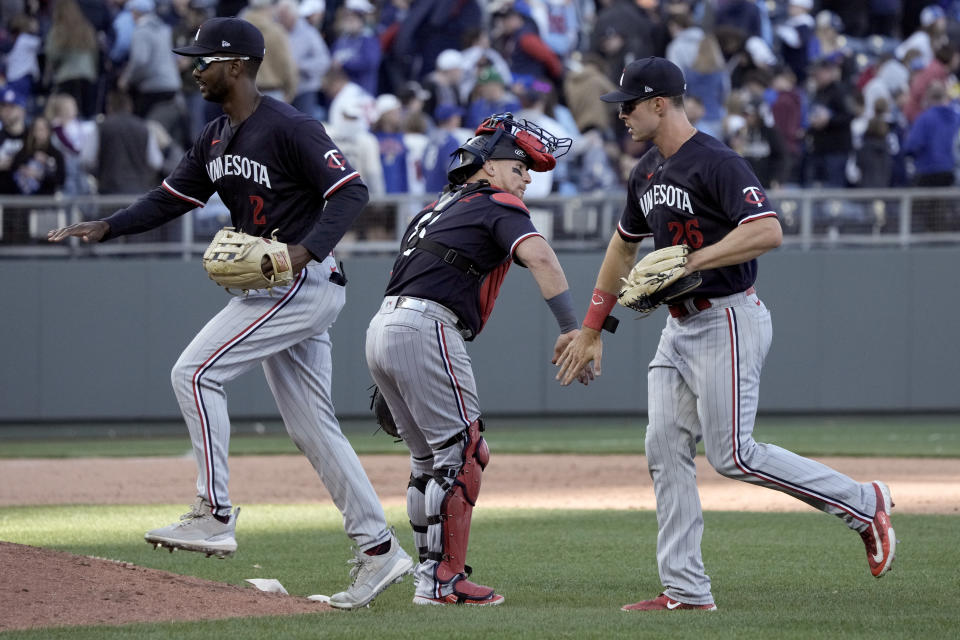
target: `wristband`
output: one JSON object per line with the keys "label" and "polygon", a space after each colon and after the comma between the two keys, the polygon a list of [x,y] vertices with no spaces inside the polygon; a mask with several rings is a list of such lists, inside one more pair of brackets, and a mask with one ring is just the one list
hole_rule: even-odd
{"label": "wristband", "polygon": [[594,288],[590,306],[583,322],[583,326],[599,331],[603,329],[607,319],[617,300],[617,295]]}
{"label": "wristband", "polygon": [[579,328],[570,291],[569,289],[549,299],[545,300],[551,311],[557,320],[562,334]]}

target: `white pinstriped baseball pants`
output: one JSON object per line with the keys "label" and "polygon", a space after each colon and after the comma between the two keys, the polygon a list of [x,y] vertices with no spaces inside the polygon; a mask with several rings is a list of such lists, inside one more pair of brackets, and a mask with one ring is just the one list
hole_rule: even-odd
{"label": "white pinstriped baseball pants", "polygon": [[371,374],[387,401],[399,430],[413,457],[423,459],[433,456],[433,469],[458,468],[462,463],[463,442],[442,450],[441,445],[465,429],[481,415],[472,365],[463,339],[456,328],[457,318],[449,309],[431,301],[407,298],[422,308],[396,308],[396,296],[387,296],[368,327],[366,343],[366,355]]}
{"label": "white pinstriped baseball pants", "polygon": [[329,257],[321,263],[311,262],[290,286],[275,288],[272,294],[262,289],[231,298],[225,307],[205,325],[183,352],[171,372],[171,381],[191,436],[198,467],[197,493],[209,501],[218,515],[230,512],[228,453],[230,428],[224,385],[260,362],[290,438],[311,462],[344,518],[345,531],[361,550],[388,540],[389,535],[382,506],[356,454],[341,431],[331,398],[332,361],[329,331],[345,302],[345,287],[329,282],[330,273],[336,269],[335,259]]}
{"label": "white pinstriped baseball pants", "polygon": [[[366,341],[366,357],[371,374],[389,405],[399,432],[411,453],[411,474],[413,478],[430,477],[424,491],[408,489],[407,504],[415,544],[421,556],[428,551],[441,552],[441,526],[436,523],[428,525],[428,515],[439,516],[444,490],[433,476],[435,471],[459,470],[463,464],[464,440],[449,442],[481,416],[474,375],[463,337],[456,328],[457,318],[452,311],[435,302],[414,298],[405,298],[409,308],[397,307],[399,297],[387,295],[368,327]],[[416,569],[418,595],[437,597],[433,592],[435,559],[420,561]]]}
{"label": "white pinstriped baseball pants", "polygon": [[708,460],[721,475],[785,492],[821,510],[839,517],[851,528],[861,530],[871,521],[876,509],[875,494],[870,484],[862,484],[820,463],[770,444],[757,443],[752,436],[758,401],[761,368],[772,341],[772,324],[769,312],[756,295],[743,293],[711,300],[713,307],[679,319],[669,317],[648,372],[649,423],[644,443],[656,497],[658,526],[657,559],[661,581],[669,598],[692,604],[713,603],[709,579],[703,567],[700,545],[704,526],[694,464],[697,442],[702,439]]}

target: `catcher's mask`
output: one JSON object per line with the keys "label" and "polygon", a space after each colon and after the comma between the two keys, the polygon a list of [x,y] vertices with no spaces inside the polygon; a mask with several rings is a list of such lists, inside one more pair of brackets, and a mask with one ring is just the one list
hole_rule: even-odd
{"label": "catcher's mask", "polygon": [[453,184],[462,184],[489,159],[516,159],[525,163],[530,170],[541,172],[550,171],[555,167],[557,158],[565,154],[572,146],[572,138],[558,138],[536,125],[526,120],[516,121],[510,112],[490,116],[476,128],[474,136],[461,145],[454,153],[447,174],[449,182]]}

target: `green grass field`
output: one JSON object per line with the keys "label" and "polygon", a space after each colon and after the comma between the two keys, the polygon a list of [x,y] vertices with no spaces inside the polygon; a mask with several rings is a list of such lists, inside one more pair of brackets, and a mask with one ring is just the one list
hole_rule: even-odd
{"label": "green grass field", "polygon": [[[893,515],[899,543],[894,571],[879,581],[869,575],[860,538],[837,520],[814,511],[778,514],[707,512],[703,551],[719,612],[630,614],[618,610],[622,604],[655,596],[661,588],[655,565],[656,521],[651,511],[484,510],[481,495],[468,557],[477,582],[497,587],[507,601],[498,608],[414,607],[412,579],[388,589],[366,610],[190,623],[48,629],[0,634],[4,639],[225,638],[248,640],[271,638],[733,638],[954,638],[959,621],[960,583],[955,551],[960,515]],[[158,552],[142,542],[143,532],[183,511],[183,505],[0,507],[0,539],[131,562],[139,565],[234,584],[253,577],[276,578],[294,595],[329,594],[346,586],[350,551],[338,511],[325,505],[245,504],[237,535],[240,549],[233,558],[222,561],[196,554]],[[902,419],[761,419],[756,437],[811,455],[922,455],[960,458],[960,421],[955,416]],[[511,429],[507,420],[490,420],[490,438],[497,451],[536,452],[641,453],[642,425],[622,421],[545,421]],[[183,454],[187,443],[183,438],[58,439],[42,441],[0,439],[2,456],[153,455]],[[293,453],[281,436],[235,437],[233,453]],[[360,452],[403,451],[385,436],[371,437],[369,427],[348,428]],[[409,551],[413,546],[402,508],[386,511]]]}
{"label": "green grass field", "polygon": [[[760,417],[754,435],[757,440],[778,445],[804,455],[960,457],[960,416],[928,416],[860,417]],[[157,456],[184,455],[190,448],[185,426],[178,424],[129,425],[7,426],[0,430],[0,458],[38,457]],[[520,453],[643,454],[643,432],[646,425],[642,418],[587,418],[581,417],[544,419],[494,417],[488,420],[485,436],[497,453]],[[233,455],[298,454],[279,422],[257,423],[262,434],[257,434],[252,423],[234,424],[237,433],[230,442]],[[376,434],[372,420],[343,420],[343,429],[359,454],[393,453],[406,455],[406,448],[382,433]],[[81,435],[90,432],[104,434],[96,439]]]}
{"label": "green grass field", "polygon": [[[414,588],[410,579],[385,591],[369,609],[277,618],[12,632],[3,637],[92,639],[109,638],[225,638],[256,640],[268,634],[278,638],[472,637],[479,638],[546,638],[687,637],[708,633],[711,638],[955,638],[959,592],[955,562],[945,562],[944,551],[954,546],[960,518],[949,516],[900,516],[893,519],[901,542],[893,572],[879,581],[869,576],[860,539],[837,521],[817,513],[765,514],[707,512],[703,551],[720,611],[715,614],[627,614],[618,610],[622,604],[656,595],[660,587],[655,565],[656,524],[652,512],[476,510],[470,557],[477,581],[497,587],[508,599],[498,609],[422,608],[410,604]],[[0,510],[0,537],[12,541],[131,562],[139,565],[236,584],[253,577],[277,577],[292,594],[333,593],[347,583],[348,543],[341,529],[339,514],[330,507],[246,505],[238,534],[240,549],[234,557],[223,561],[194,554],[157,552],[142,542],[142,532],[181,506],[151,506],[7,508]],[[387,518],[400,529],[406,514],[393,508]]]}

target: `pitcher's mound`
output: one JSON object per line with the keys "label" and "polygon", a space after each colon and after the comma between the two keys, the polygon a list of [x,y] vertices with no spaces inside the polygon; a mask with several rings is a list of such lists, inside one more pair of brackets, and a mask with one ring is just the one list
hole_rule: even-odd
{"label": "pitcher's mound", "polygon": [[302,598],[261,592],[255,589],[214,582],[119,562],[0,541],[0,603],[0,631],[41,627],[85,625],[116,625],[139,622],[183,621],[307,613],[330,610],[329,606]]}

